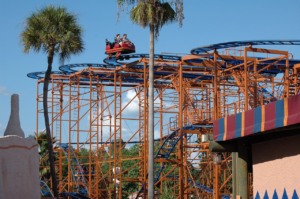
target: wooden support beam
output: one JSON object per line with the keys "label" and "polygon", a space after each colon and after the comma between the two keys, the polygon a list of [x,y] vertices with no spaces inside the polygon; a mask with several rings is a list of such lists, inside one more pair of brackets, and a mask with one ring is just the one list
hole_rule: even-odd
{"label": "wooden support beam", "polygon": [[279,54],[284,55],[288,54],[288,51],[275,50],[271,49],[269,49],[255,48],[249,47],[244,48],[247,50],[245,51],[252,52],[266,53],[273,54]]}

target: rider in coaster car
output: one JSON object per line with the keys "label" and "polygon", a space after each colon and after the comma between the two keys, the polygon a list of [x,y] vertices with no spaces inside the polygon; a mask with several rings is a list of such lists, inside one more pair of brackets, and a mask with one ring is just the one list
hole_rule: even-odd
{"label": "rider in coaster car", "polygon": [[128,42],[126,43],[131,43],[129,39],[127,38],[127,34],[123,34],[123,36],[121,40],[120,45],[123,45],[121,44]]}
{"label": "rider in coaster car", "polygon": [[122,40],[120,36],[120,34],[117,34],[115,38],[114,37],[114,42],[120,45],[121,45]]}
{"label": "rider in coaster car", "polygon": [[110,42],[107,38],[106,41],[106,45],[110,45],[110,48],[113,48],[116,43],[120,45],[121,45],[122,38],[121,40],[120,34],[117,34],[114,38],[114,42]]}

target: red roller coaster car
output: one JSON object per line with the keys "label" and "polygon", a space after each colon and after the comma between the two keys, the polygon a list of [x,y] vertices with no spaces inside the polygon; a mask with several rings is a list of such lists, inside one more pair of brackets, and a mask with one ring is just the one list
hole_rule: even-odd
{"label": "red roller coaster car", "polygon": [[125,54],[134,53],[135,51],[135,45],[131,42],[129,41],[121,42],[121,44],[117,43],[112,43],[107,40],[106,41],[106,45],[105,54],[107,54],[109,58],[113,55],[115,55],[117,59],[121,54]]}

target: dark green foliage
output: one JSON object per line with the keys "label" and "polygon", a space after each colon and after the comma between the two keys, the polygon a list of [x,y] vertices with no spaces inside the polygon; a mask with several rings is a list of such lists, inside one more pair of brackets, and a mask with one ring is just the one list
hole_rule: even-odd
{"label": "dark green foliage", "polygon": [[68,12],[65,8],[61,7],[55,7],[51,5],[34,13],[26,19],[26,26],[24,30],[21,35],[22,41],[24,48],[24,52],[28,53],[31,50],[38,52],[42,51],[48,54],[50,51],[54,51],[54,55],[58,54],[61,60],[68,59],[73,54],[77,54],[83,51],[82,31],[81,27],[77,23],[76,16]]}
{"label": "dark green foliage", "polygon": [[[48,148],[47,137],[45,132],[41,132],[36,136],[35,137],[35,141],[36,139],[39,145],[40,166],[40,171],[39,169],[41,181],[42,180],[47,181],[50,179],[50,170],[49,153]],[[55,141],[53,138],[53,143],[54,145]],[[56,160],[56,156],[54,159]]]}
{"label": "dark green foliage", "polygon": [[53,149],[47,103],[49,88],[49,83],[52,71],[52,67],[54,56],[58,55],[61,62],[68,58],[73,54],[77,54],[83,51],[83,43],[81,37],[81,28],[77,23],[76,16],[66,11],[66,9],[61,7],[48,6],[32,14],[26,19],[24,31],[21,34],[22,43],[24,48],[24,52],[27,53],[31,50],[38,52],[42,51],[47,54],[47,69],[45,75],[43,89],[43,106],[48,150],[52,183],[52,189],[55,197],[58,197],[58,194],[55,169]]}
{"label": "dark green foliage", "polygon": [[[138,164],[139,160],[135,159],[134,158],[138,157],[139,153],[139,148],[137,144],[134,145],[128,148],[124,148],[122,151],[122,158],[125,159],[131,159],[122,162],[122,170],[124,171],[128,170],[129,171],[124,174],[124,177],[133,178],[138,178],[139,174],[139,169]],[[122,185],[123,194],[123,198],[127,198],[129,194],[134,193],[132,192],[138,191],[138,184],[134,182],[124,182]]]}
{"label": "dark green foliage", "polygon": [[180,26],[182,26],[182,20],[184,19],[183,10],[183,1],[181,0],[161,1],[163,0],[117,0],[118,5],[120,9],[126,6],[134,6],[130,11],[130,17],[133,22],[139,25],[144,28],[153,26],[154,30],[155,38],[158,38],[160,30],[165,25],[177,21],[179,22]]}
{"label": "dark green foliage", "polygon": [[139,24],[143,28],[151,26],[149,25],[154,25],[155,36],[158,37],[160,29],[166,24],[174,22],[176,19],[176,14],[174,10],[172,8],[169,3],[162,3],[158,2],[154,4],[147,2],[141,2],[135,7],[131,10],[130,14],[131,20],[135,23]]}

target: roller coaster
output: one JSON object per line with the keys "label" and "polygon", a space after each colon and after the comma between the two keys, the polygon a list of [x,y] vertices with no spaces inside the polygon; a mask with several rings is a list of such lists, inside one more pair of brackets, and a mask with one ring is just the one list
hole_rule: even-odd
{"label": "roller coaster", "polygon": [[[211,45],[192,49],[190,54],[182,56],[159,54],[154,55],[155,111],[155,171],[154,175],[155,185],[155,194],[157,198],[166,198],[166,187],[170,198],[215,198],[216,192],[222,198],[229,198],[232,191],[231,155],[227,153],[220,153],[220,162],[214,161],[216,154],[209,151],[209,141],[211,137],[214,120],[254,108],[299,93],[300,80],[299,76],[300,60],[293,59],[292,53],[283,50],[271,49],[272,46],[291,45],[300,45],[300,40],[282,41],[263,40],[259,41],[237,41]],[[56,140],[57,174],[61,196],[75,198],[147,198],[148,124],[148,72],[149,54],[119,54],[110,56],[103,60],[104,64],[91,63],[60,65],[59,70],[52,73],[49,88],[48,103],[51,131]],[[37,106],[37,133],[43,128],[42,88],[44,72],[32,72],[27,76],[37,80],[36,100]],[[134,146],[138,150],[133,154],[124,153]],[[132,188],[129,193],[128,187]]]}

